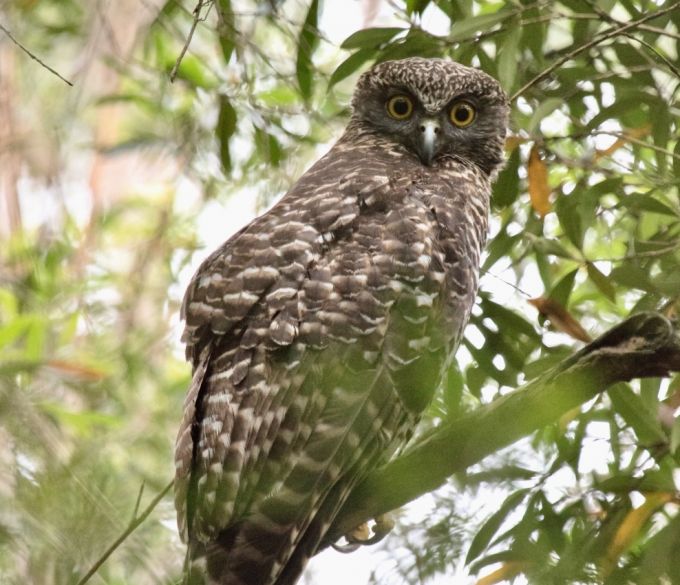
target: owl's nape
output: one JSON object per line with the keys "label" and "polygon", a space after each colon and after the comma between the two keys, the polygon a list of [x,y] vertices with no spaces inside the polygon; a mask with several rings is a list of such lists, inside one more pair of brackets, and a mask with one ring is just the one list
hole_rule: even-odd
{"label": "owl's nape", "polygon": [[325,545],[325,535],[354,487],[375,467],[387,461],[410,437],[451,362],[475,298],[480,254],[485,241],[491,180],[500,164],[507,117],[507,101],[496,81],[481,72],[446,60],[413,58],[379,64],[361,76],[353,96],[353,117],[337,144],[303,176],[272,209],[239,232],[203,262],[189,286],[183,306],[187,355],[194,369],[176,445],[176,500],[180,531],[189,548],[187,582],[232,585],[294,585],[309,558]]}

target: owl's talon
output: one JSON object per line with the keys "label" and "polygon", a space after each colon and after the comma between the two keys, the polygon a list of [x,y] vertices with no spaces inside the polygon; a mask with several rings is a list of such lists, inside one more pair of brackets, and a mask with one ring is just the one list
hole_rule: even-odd
{"label": "owl's talon", "polygon": [[393,515],[389,513],[380,515],[374,519],[374,524],[372,528],[373,532],[373,536],[369,544],[374,544],[384,539],[393,529],[395,525],[395,520]]}
{"label": "owl's talon", "polygon": [[354,552],[359,549],[361,545],[356,543],[350,544],[339,544],[335,543],[330,546],[338,552],[346,554]]}
{"label": "owl's talon", "polygon": [[353,552],[361,546],[366,546],[375,544],[383,540],[393,529],[395,524],[392,514],[384,514],[375,518],[371,529],[366,521],[344,536],[348,544],[344,545],[334,544],[332,545],[335,550],[345,553]]}

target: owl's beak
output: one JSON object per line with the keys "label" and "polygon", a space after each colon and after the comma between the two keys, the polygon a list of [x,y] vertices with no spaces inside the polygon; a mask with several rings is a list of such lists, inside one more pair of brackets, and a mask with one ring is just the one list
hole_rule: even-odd
{"label": "owl's beak", "polygon": [[423,119],[419,127],[420,134],[419,147],[419,152],[421,160],[427,165],[431,165],[433,159],[437,151],[437,144],[441,130],[438,122],[431,119]]}

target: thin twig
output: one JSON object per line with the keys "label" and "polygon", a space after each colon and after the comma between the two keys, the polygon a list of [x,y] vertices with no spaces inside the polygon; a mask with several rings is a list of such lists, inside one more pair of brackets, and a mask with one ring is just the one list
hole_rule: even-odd
{"label": "thin twig", "polygon": [[633,35],[629,33],[623,33],[625,37],[642,45],[647,48],[650,52],[664,62],[664,63],[673,73],[680,81],[680,70],[666,57],[660,53],[658,49],[646,41],[642,39],[638,38]]}
{"label": "thin twig", "polygon": [[138,513],[142,498],[145,487],[145,481],[142,481],[135,506],[132,516],[132,522],[137,517],[137,513]]}
{"label": "thin twig", "polygon": [[531,87],[549,75],[565,63],[581,53],[588,50],[604,41],[616,36],[621,35],[643,23],[668,13],[680,7],[680,2],[676,2],[670,6],[656,11],[646,15],[636,20],[620,26],[611,28],[599,35],[595,36],[592,40],[577,47],[563,56],[522,86],[522,87],[511,96],[511,101],[513,101]]}
{"label": "thin twig", "polygon": [[32,59],[39,63],[43,67],[59,78],[67,84],[72,87],[74,84],[60,74],[54,69],[48,65],[39,58],[23,45],[12,35],[10,31],[1,24],[0,25],[0,29],[9,37],[12,42],[16,45],[23,51]]}
{"label": "thin twig", "polygon": [[172,487],[174,483],[174,479],[156,496],[139,516],[134,518],[129,525],[123,532],[109,547],[91,567],[76,585],[83,585],[89,581],[92,576],[96,573],[103,564],[111,555],[130,535],[134,530],[142,524]]}
{"label": "thin twig", "polygon": [[204,4],[204,0],[199,0],[193,12],[194,19],[185,42],[175,64],[170,74],[170,81],[174,83],[179,68],[191,42],[193,35],[198,24],[201,19],[201,11]]}
{"label": "thin twig", "polygon": [[680,161],[680,155],[677,154],[669,150],[651,143],[636,138],[624,132],[616,132],[612,131],[598,130],[590,134],[593,135],[605,135],[615,137],[637,145],[644,148],[648,148],[655,151],[671,157]]}

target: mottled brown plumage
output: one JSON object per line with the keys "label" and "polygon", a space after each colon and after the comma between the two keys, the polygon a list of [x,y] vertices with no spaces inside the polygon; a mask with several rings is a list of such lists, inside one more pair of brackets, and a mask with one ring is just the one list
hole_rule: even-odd
{"label": "mottled brown plumage", "polygon": [[183,308],[187,354],[193,366],[193,381],[186,399],[176,450],[176,501],[182,538],[189,543],[190,582],[229,585],[294,585],[354,485],[403,445],[439,385],[453,356],[476,295],[479,260],[486,236],[490,184],[501,162],[507,114],[507,99],[495,80],[483,73],[446,60],[413,58],[379,64],[360,77],[352,102],[353,116],[344,134],[328,154],[316,163],[269,212],[253,221],[204,261],[189,286]]}

